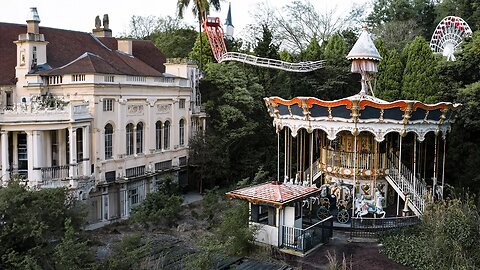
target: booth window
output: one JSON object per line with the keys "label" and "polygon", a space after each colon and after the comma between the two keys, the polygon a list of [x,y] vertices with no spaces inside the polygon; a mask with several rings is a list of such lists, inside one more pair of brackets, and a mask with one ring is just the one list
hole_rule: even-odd
{"label": "booth window", "polygon": [[251,204],[251,221],[257,223],[273,226],[276,226],[276,208],[272,206],[262,205]]}

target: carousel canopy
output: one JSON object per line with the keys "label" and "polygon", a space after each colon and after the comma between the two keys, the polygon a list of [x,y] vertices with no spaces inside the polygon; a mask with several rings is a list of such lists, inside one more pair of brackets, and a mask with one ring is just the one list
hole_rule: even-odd
{"label": "carousel canopy", "polygon": [[293,201],[302,200],[307,197],[309,197],[321,191],[320,189],[311,187],[279,182],[269,182],[228,192],[225,196],[232,198],[243,199],[255,204],[263,203],[277,206],[281,206]]}
{"label": "carousel canopy", "polygon": [[382,58],[374,44],[374,43],[369,34],[366,27],[364,27],[362,32],[358,39],[347,56],[347,60],[355,60],[360,59],[362,60],[367,59],[371,60],[380,61]]}
{"label": "carousel canopy", "polygon": [[445,134],[450,130],[450,126],[454,112],[460,104],[454,104],[447,102],[442,102],[434,104],[425,104],[419,101],[403,100],[389,102],[367,95],[356,95],[333,101],[325,101],[312,97],[299,97],[288,100],[277,97],[264,98],[265,103],[278,131],[287,126],[292,132],[292,136],[296,136],[299,129],[305,129],[309,132],[318,129],[325,131],[330,140],[335,139],[337,134],[342,131],[350,131],[353,135],[366,130],[375,135],[375,139],[380,142],[384,140],[385,135],[390,132],[397,132],[403,135],[410,131],[417,134],[420,141],[424,140],[426,133],[433,131]]}

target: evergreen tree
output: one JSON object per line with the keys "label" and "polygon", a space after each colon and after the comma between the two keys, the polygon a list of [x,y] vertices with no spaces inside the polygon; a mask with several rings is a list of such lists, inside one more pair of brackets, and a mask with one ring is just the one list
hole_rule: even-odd
{"label": "evergreen tree", "polygon": [[54,254],[56,265],[56,269],[61,270],[72,270],[87,269],[93,263],[93,259],[89,250],[88,243],[87,241],[79,241],[79,234],[73,227],[71,223],[71,219],[65,219],[65,234],[61,243],[56,246],[54,250]]}
{"label": "evergreen tree", "polygon": [[346,62],[347,48],[347,46],[345,42],[342,37],[338,34],[333,34],[330,38],[327,43],[325,49],[323,53],[323,58],[326,60],[331,60],[332,63],[336,63],[340,61]]}
{"label": "evergreen tree", "polygon": [[304,52],[302,52],[302,60],[309,61],[317,61],[321,59],[321,53],[322,51],[320,46],[316,37],[313,37],[309,44]]}
{"label": "evergreen tree", "polygon": [[428,103],[434,103],[438,101],[439,95],[438,91],[440,86],[438,82],[438,74],[436,70],[438,59],[433,53],[425,39],[421,37],[417,37],[403,49],[403,56],[405,60],[405,68],[403,74],[402,97],[405,99],[413,99]]}
{"label": "evergreen tree", "polygon": [[262,24],[262,37],[257,39],[257,44],[255,48],[254,47],[254,52],[256,56],[261,57],[272,59],[279,59],[279,45],[274,44],[273,41],[273,35],[271,31],[268,26],[269,25],[264,24],[263,26]]}
{"label": "evergreen tree", "polygon": [[382,54],[383,58],[378,67],[378,70],[375,91],[375,95],[380,98],[389,101],[394,101],[400,98],[400,93],[402,86],[402,77],[404,70],[403,64],[399,53],[394,49],[390,49],[386,54]]}
{"label": "evergreen tree", "polygon": [[212,50],[210,45],[206,34],[202,32],[201,36],[202,38],[202,42],[200,42],[200,34],[197,38],[193,47],[192,51],[188,54],[189,59],[195,60],[198,64],[204,67],[209,63],[215,63],[216,61],[213,55]]}

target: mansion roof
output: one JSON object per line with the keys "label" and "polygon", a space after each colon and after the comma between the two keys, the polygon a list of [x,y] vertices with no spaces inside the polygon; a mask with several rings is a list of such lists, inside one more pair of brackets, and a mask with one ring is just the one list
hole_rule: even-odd
{"label": "mansion roof", "polygon": [[[166,60],[165,56],[157,49],[151,41],[137,40],[132,40],[132,56],[117,50],[117,38],[109,37],[98,38],[89,33],[44,27],[40,27],[40,33],[44,34],[45,39],[48,43],[47,48],[47,65],[52,69],[38,71],[39,74],[46,75],[74,74],[85,73],[116,74],[138,76],[161,76],[165,72],[165,68],[164,64]],[[0,85],[4,85],[15,84],[15,68],[17,60],[17,48],[13,41],[18,40],[18,35],[26,32],[26,25],[6,23],[0,23],[0,58],[3,62],[0,66]]]}

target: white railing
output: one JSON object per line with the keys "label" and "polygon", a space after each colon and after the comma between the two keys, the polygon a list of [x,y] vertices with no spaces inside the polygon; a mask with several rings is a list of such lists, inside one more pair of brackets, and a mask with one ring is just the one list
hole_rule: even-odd
{"label": "white railing", "polygon": [[222,57],[219,62],[228,61],[235,61],[257,66],[277,69],[286,71],[295,72],[308,72],[316,70],[322,68],[324,64],[324,61],[313,61],[294,63],[273,59],[258,57],[251,55],[241,53],[233,52],[226,52]]}
{"label": "white railing", "polygon": [[62,121],[88,118],[91,117],[88,108],[89,104],[87,102],[62,105],[58,105],[53,107],[46,106],[32,101],[29,103],[19,103],[4,110],[0,111],[0,121],[5,122],[34,121]]}
{"label": "white railing", "polygon": [[[427,189],[425,181],[422,179],[415,177],[413,173],[404,164],[400,162],[398,156],[393,153],[389,154],[388,167],[388,174],[403,194],[409,194],[409,199],[420,214],[424,212],[425,204],[425,196],[427,196]],[[399,163],[400,165],[400,175],[399,172]]]}
{"label": "white railing", "polygon": [[[353,152],[338,151],[322,149],[322,157],[323,163],[329,166],[335,166],[343,168],[372,170],[373,169],[382,169],[386,168],[387,157],[386,153],[381,153],[377,154],[373,153],[357,153],[357,159],[354,158],[355,153]],[[378,156],[378,161],[375,160]],[[356,160],[357,164],[354,163]]]}
{"label": "white railing", "polygon": [[70,166],[68,165],[61,165],[63,166],[47,167],[40,168],[41,172],[41,176],[43,181],[50,180],[61,180],[65,179],[69,177],[69,172]]}

